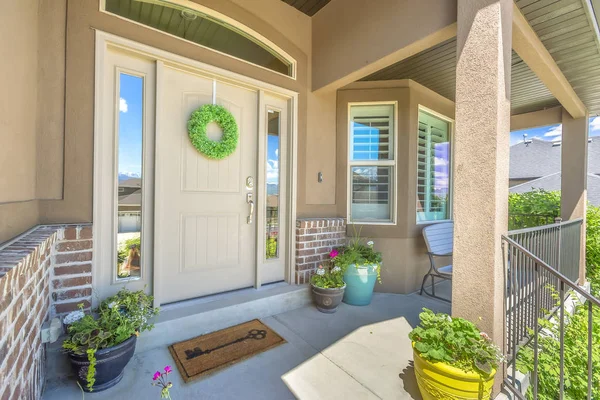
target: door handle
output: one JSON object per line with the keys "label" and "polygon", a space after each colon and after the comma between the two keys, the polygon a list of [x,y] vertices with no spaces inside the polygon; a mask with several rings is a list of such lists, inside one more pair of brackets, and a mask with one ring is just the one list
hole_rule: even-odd
{"label": "door handle", "polygon": [[247,218],[247,224],[252,224],[253,220],[254,208],[254,201],[250,199],[250,195],[247,201],[247,202],[250,206],[250,209],[249,214]]}

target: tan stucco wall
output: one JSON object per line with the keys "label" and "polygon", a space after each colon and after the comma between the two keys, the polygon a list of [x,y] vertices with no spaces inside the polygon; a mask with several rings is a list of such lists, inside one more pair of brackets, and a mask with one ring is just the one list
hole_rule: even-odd
{"label": "tan stucco wall", "polygon": [[[377,291],[407,293],[415,291],[420,287],[421,281],[429,266],[424,242],[421,235],[424,225],[416,223],[416,179],[417,157],[418,111],[420,105],[452,119],[454,118],[454,103],[447,99],[412,81],[400,80],[401,81],[357,82],[338,91],[337,110],[337,184],[338,215],[347,216],[348,102],[396,101],[398,105],[398,139],[396,149],[397,171],[396,175],[397,195],[397,220],[395,225],[380,226],[376,225],[356,225],[356,229],[364,237],[372,238],[375,242],[375,248],[383,253],[384,265],[382,269],[383,284],[375,286]],[[348,235],[354,234],[355,225],[349,225]]]}
{"label": "tan stucco wall", "polygon": [[37,79],[38,51],[38,0],[25,0],[18,2],[8,2],[0,15],[0,26],[11,34],[3,34],[0,38],[0,49],[3,61],[0,65],[0,86],[4,95],[0,107],[0,127],[1,143],[5,143],[0,148],[0,186],[0,203],[36,199],[35,179],[36,157],[36,119],[37,87],[35,83]]}
{"label": "tan stucco wall", "polygon": [[456,8],[456,0],[421,0],[417,2],[412,0],[332,0],[329,4],[318,12],[313,18],[313,89],[335,89],[361,78],[386,66],[417,53],[434,45],[455,36]]}
{"label": "tan stucco wall", "polygon": [[0,63],[0,85],[3,95],[0,106],[0,172],[0,243],[30,227],[37,222],[36,182],[36,118],[38,90],[36,85],[38,60],[38,30],[37,23],[39,15],[38,0],[24,0],[17,2],[6,2],[0,15],[0,25],[8,34],[0,35],[0,53],[4,62]]}
{"label": "tan stucco wall", "polygon": [[[94,28],[280,86],[299,93],[298,146],[298,183],[297,212],[299,216],[331,216],[335,214],[335,154],[331,150],[335,145],[335,95],[319,96],[308,93],[310,73],[311,19],[283,2],[271,0],[198,0],[197,2],[229,16],[264,35],[297,60],[298,72],[296,81],[282,76],[132,23],[99,11],[97,0],[71,1],[68,6],[66,48],[66,110],[64,114],[64,155],[53,138],[62,139],[56,134],[60,129],[51,128],[45,135],[55,148],[48,152],[44,166],[64,166],[64,187],[60,173],[46,173],[39,183],[47,198],[56,198],[58,186],[65,195],[57,200],[44,200],[40,202],[40,221],[44,223],[59,222],[88,222],[92,220],[92,212],[94,61]],[[60,63],[46,74],[55,76],[58,82],[47,95],[54,105],[61,93],[57,90],[61,77]],[[57,27],[48,46],[59,54],[61,50],[59,36],[60,31]],[[46,118],[55,118],[53,125],[57,128],[62,125],[61,112],[53,108],[48,110]],[[318,183],[316,177],[320,170],[325,176],[324,183]],[[51,14],[58,22],[61,7]]]}

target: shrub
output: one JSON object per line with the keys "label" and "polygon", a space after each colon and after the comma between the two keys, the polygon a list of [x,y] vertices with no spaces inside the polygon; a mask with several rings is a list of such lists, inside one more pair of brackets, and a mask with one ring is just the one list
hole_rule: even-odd
{"label": "shrub", "polygon": [[[546,224],[545,219],[539,219],[537,224],[531,224],[532,220],[530,217],[514,217],[523,215],[538,216],[547,216],[556,217],[560,216],[560,191],[555,191],[533,190],[535,191],[524,193],[511,193],[509,196],[509,218],[511,216],[509,230],[517,229]],[[586,271],[587,279],[591,282],[593,293],[600,293],[600,207],[588,205],[586,217],[587,218],[586,233],[587,237],[586,242]]]}
{"label": "shrub", "polygon": [[[565,314],[564,349],[564,377],[565,399],[587,399],[587,359],[588,309],[587,305],[580,304],[576,307],[573,315]],[[540,319],[539,324],[542,331],[538,339],[538,400],[553,400],[558,398],[560,378],[560,354],[559,327],[558,323]],[[592,399],[600,398],[600,350],[597,345],[600,341],[600,310],[594,308],[592,321],[593,337],[592,356],[593,385],[592,392]],[[532,373],[534,365],[534,351],[531,345],[520,349],[517,359],[517,369],[524,373]],[[530,386],[527,393],[527,399],[534,400],[533,394]]]}

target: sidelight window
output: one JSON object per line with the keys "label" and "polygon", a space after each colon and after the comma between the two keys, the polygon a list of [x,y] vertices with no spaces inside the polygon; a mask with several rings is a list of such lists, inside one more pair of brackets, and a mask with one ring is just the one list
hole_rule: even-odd
{"label": "sidelight window", "polygon": [[143,131],[144,112],[143,101],[145,81],[143,77],[121,72],[118,77],[117,120],[117,174],[116,178],[118,187],[117,200],[117,253],[116,257],[117,279],[140,278],[142,266],[141,251],[143,200],[142,162],[143,158]]}

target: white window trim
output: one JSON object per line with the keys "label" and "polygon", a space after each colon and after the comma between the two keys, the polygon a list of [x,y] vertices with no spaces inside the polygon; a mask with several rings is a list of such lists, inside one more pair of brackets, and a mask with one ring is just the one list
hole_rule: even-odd
{"label": "white window trim", "polygon": [[[450,144],[450,165],[449,172],[450,170],[449,184],[449,201],[448,205],[449,211],[449,218],[441,220],[429,221],[418,221],[418,212],[415,207],[415,216],[414,214],[417,225],[430,225],[439,223],[450,222],[453,220],[453,209],[454,175],[453,166],[454,168],[454,132],[455,120],[424,106],[418,104],[417,122],[418,124],[418,113],[422,111],[427,113],[448,123],[449,123],[449,129],[448,136]],[[418,141],[417,139],[416,144],[415,152],[418,153]],[[418,156],[416,162],[416,167],[415,174],[418,170]],[[415,206],[417,202],[417,198],[415,198]],[[415,184],[418,185],[418,180]]]}
{"label": "white window trim", "polygon": [[[347,225],[382,225],[384,226],[397,225],[397,168],[398,146],[398,101],[371,101],[369,102],[349,102],[347,110],[347,167],[346,171],[347,175]],[[369,161],[352,161],[351,128],[352,117],[351,116],[351,110],[352,106],[368,106],[370,105],[392,105],[394,109],[394,115],[393,120],[394,124],[393,135],[393,160]],[[363,220],[353,221],[351,213],[352,205],[352,180],[351,169],[356,166],[388,166],[392,167],[390,186],[391,204],[391,221],[373,221]]]}
{"label": "white window trim", "polygon": [[290,64],[291,71],[291,75],[284,74],[251,62],[194,42],[144,24],[132,20],[113,13],[106,10],[106,0],[99,0],[99,11],[101,12],[134,24],[138,25],[177,39],[242,62],[287,78],[297,80],[297,60],[290,55],[274,43],[262,35],[251,28],[243,24],[224,14],[189,0],[164,0],[165,2],[195,10],[208,16],[226,23],[239,30],[249,39],[260,45],[276,57],[284,60]]}

